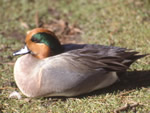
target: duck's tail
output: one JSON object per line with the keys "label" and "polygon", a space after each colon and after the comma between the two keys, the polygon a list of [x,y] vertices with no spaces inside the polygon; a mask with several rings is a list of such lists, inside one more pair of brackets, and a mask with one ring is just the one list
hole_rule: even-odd
{"label": "duck's tail", "polygon": [[139,55],[139,52],[132,51],[134,52],[128,51],[130,52],[125,52],[120,55],[120,57],[121,57],[125,60],[122,61],[122,65],[123,64],[128,67],[131,67],[129,66],[137,60],[150,54],[147,54]]}

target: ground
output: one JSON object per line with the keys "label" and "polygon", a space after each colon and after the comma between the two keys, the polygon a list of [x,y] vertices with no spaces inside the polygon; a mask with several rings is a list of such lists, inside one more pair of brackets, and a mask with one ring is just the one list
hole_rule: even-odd
{"label": "ground", "polygon": [[26,32],[36,27],[45,27],[54,31],[61,41],[63,43],[84,43],[108,45],[123,47],[133,49],[143,54],[150,53],[150,5],[150,0],[71,0],[60,0],[62,1],[54,0],[22,0],[18,1],[6,0],[1,0],[0,15],[0,85],[0,112],[9,113],[13,112],[20,113],[27,113],[32,112],[43,113],[47,112],[52,113],[77,113],[81,112],[90,113],[102,113],[115,112],[146,113],[150,112],[150,57],[148,56],[139,60],[131,66],[128,72],[123,72],[119,73],[120,77],[120,81],[111,86],[110,87],[77,97],[67,98],[62,97],[60,98],[42,98],[34,99],[28,98],[22,95],[22,99],[10,99],[9,94],[14,91],[21,93],[16,86],[13,76],[13,67],[16,60],[18,57],[11,56],[13,52],[23,47]]}

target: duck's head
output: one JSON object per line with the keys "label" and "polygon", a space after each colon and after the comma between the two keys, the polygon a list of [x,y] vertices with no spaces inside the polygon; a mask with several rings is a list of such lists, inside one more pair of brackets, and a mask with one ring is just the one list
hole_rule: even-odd
{"label": "duck's head", "polygon": [[13,55],[30,54],[31,54],[36,57],[40,59],[41,59],[54,55],[61,53],[63,50],[63,49],[59,41],[54,33],[46,29],[42,28],[36,28],[28,32],[25,40],[25,45],[26,43],[25,47],[18,51],[13,54]]}

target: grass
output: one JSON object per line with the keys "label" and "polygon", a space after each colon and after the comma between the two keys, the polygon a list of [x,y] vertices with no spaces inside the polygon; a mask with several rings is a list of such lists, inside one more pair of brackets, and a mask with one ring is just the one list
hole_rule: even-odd
{"label": "grass", "polygon": [[[18,57],[13,57],[12,53],[22,47],[26,31],[36,27],[35,16],[37,11],[41,20],[46,23],[54,19],[62,19],[68,22],[72,25],[75,24],[84,32],[81,35],[82,41],[85,43],[109,45],[131,48],[142,53],[150,53],[150,38],[149,40],[150,34],[150,10],[149,12],[150,0],[112,0],[114,1],[106,0],[72,0],[74,1],[66,0],[59,1],[47,0],[23,0],[19,1],[5,0],[1,0],[0,15],[1,19],[0,20],[0,111],[6,113],[16,112],[21,113],[32,112],[42,113],[46,112],[53,113],[77,113],[82,112],[88,113],[99,112],[104,113],[113,112],[119,108],[126,105],[126,103],[130,104],[139,103],[135,107],[131,107],[122,111],[122,112],[139,113],[143,112],[146,113],[150,112],[150,82],[149,84],[150,76],[150,65],[149,67],[150,62],[149,57],[145,57],[132,65],[129,71],[121,81],[108,88],[97,91],[83,96],[71,98],[50,98],[30,99],[22,95],[23,96],[21,100],[13,99],[8,98],[10,93],[15,90],[19,91],[14,81],[13,76],[13,66],[15,62]],[[22,27],[21,24],[23,21],[29,25],[29,29]]]}

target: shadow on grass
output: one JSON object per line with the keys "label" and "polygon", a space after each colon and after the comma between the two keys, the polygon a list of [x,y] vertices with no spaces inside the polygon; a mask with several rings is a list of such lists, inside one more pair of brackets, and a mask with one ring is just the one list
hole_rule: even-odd
{"label": "shadow on grass", "polygon": [[119,73],[118,74],[120,80],[114,84],[106,88],[95,91],[85,95],[79,96],[78,97],[80,98],[94,95],[98,95],[106,93],[111,93],[119,91],[127,90],[127,91],[143,87],[147,87],[150,86],[150,72],[149,70],[147,71],[131,71],[130,73],[130,71]]}
{"label": "shadow on grass", "polygon": [[[98,91],[94,91],[90,93],[81,95],[79,96],[73,97],[76,98],[82,98],[90,96],[97,95],[97,96],[101,94],[110,93],[126,90],[128,91],[139,88],[144,87],[146,87],[150,86],[150,71],[131,71],[133,72],[128,71],[127,72],[123,72],[119,73],[118,74],[120,80],[114,84],[106,88],[97,90]],[[66,101],[67,98],[65,97],[53,97],[50,99],[54,100],[53,99],[55,100],[60,99],[63,101]]]}

